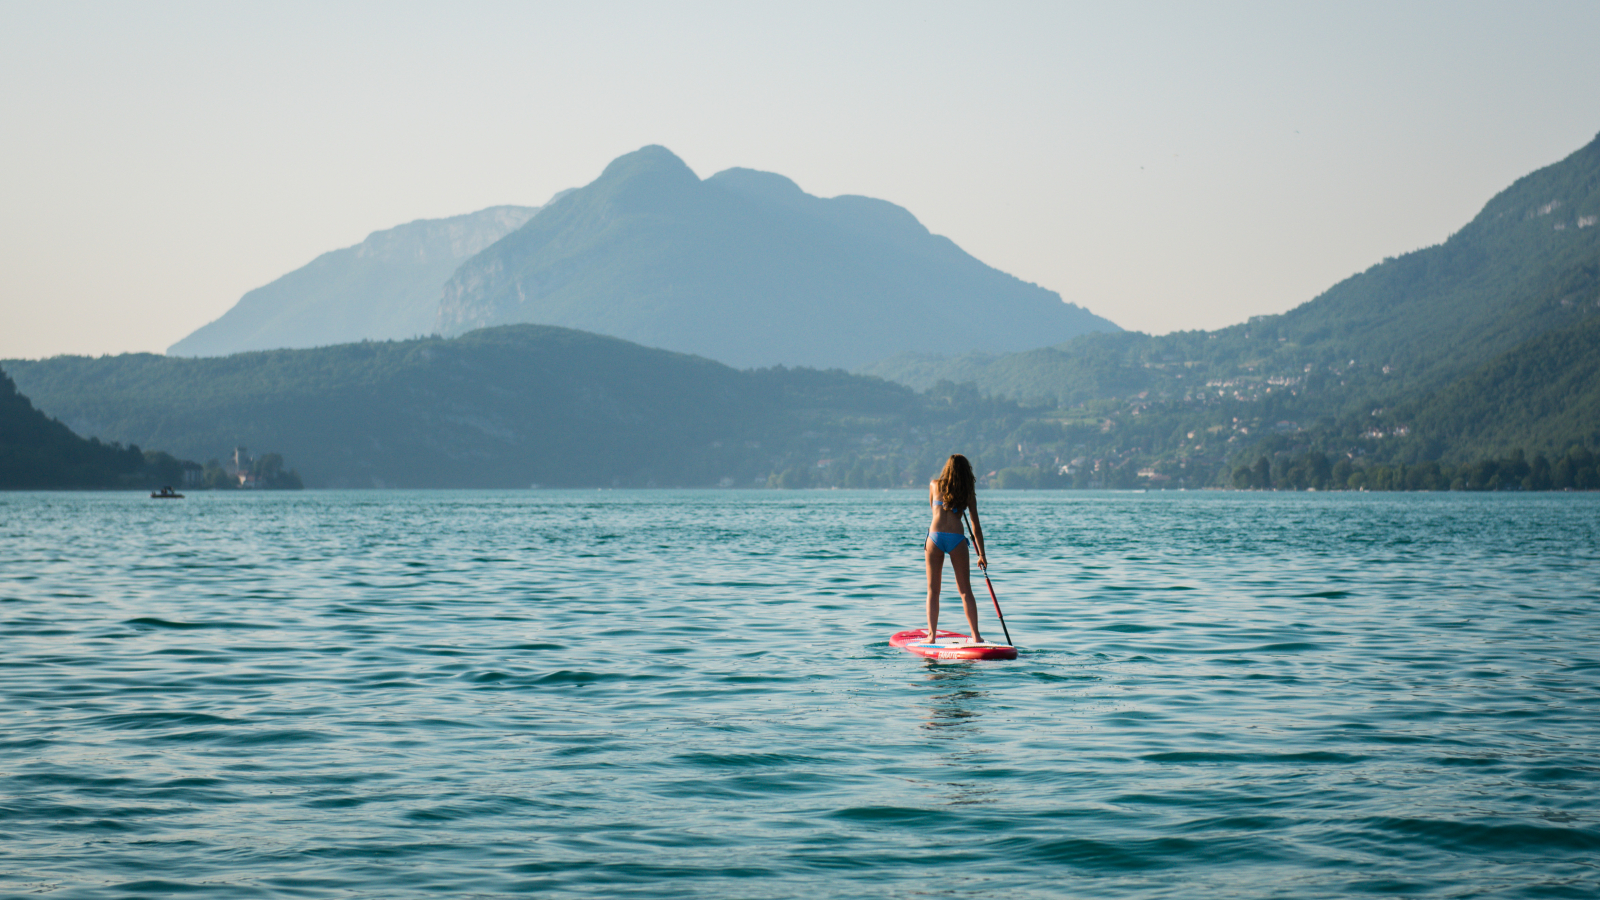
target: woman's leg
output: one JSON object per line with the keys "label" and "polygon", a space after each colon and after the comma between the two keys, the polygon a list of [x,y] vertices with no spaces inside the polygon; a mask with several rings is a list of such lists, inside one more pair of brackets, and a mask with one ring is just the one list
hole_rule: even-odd
{"label": "woman's leg", "polygon": [[971,641],[978,642],[982,640],[978,623],[977,603],[970,582],[968,545],[965,543],[952,550],[950,556],[955,573],[958,590],[962,600],[963,608],[969,626]]}
{"label": "woman's leg", "polygon": [[939,615],[939,601],[944,553],[929,539],[925,544],[925,550],[928,592],[927,597],[927,639],[930,643],[935,640],[937,635],[937,623]]}

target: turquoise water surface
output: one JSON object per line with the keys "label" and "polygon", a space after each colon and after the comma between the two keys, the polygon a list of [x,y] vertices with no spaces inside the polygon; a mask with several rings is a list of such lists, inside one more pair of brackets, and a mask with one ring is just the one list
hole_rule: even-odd
{"label": "turquoise water surface", "polygon": [[[921,541],[929,519],[921,492],[566,492],[205,494],[159,502],[128,494],[0,494],[0,897],[431,897],[1596,897],[1600,880],[1600,495],[1424,495],[993,493],[981,495],[995,586],[1022,654],[1016,662],[932,663],[887,647],[891,632],[922,625]],[[986,637],[1001,636],[985,597]]]}

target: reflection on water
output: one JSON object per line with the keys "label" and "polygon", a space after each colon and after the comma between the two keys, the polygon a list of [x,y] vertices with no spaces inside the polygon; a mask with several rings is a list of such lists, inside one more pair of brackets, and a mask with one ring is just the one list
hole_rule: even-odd
{"label": "reflection on water", "polygon": [[981,705],[990,696],[987,691],[979,689],[981,685],[980,675],[973,670],[980,666],[998,664],[993,662],[940,663],[926,660],[924,676],[926,680],[923,690],[931,690],[926,696],[927,711],[924,721],[924,728],[941,730],[955,729],[959,732],[980,733],[976,720],[982,714]]}
{"label": "reflection on water", "polygon": [[994,754],[985,745],[985,730],[978,721],[985,714],[985,707],[995,701],[990,691],[982,689],[985,675],[981,668],[1004,663],[990,662],[944,662],[924,661],[925,683],[919,685],[926,693],[926,714],[922,726],[934,740],[949,743],[936,755],[942,773],[934,788],[943,806],[960,806],[996,802],[997,789],[991,784],[974,779],[992,760]]}

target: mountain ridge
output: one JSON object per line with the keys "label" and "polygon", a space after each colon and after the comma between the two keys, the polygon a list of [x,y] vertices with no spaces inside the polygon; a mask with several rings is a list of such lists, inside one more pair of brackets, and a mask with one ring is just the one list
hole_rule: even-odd
{"label": "mountain ridge", "polygon": [[249,292],[221,316],[172,345],[166,353],[176,356],[217,356],[242,351],[330,345],[359,340],[378,340],[408,337],[431,332],[441,286],[460,263],[535,216],[540,207],[498,206],[442,219],[421,219],[373,232],[358,244],[323,253],[307,264]]}
{"label": "mountain ridge", "polygon": [[920,388],[942,379],[972,380],[982,388],[1026,400],[1076,404],[1097,393],[1088,372],[1069,357],[1116,358],[1120,365],[1138,370],[1125,379],[1125,392],[1182,387],[1163,377],[1162,366],[1181,360],[1190,373],[1222,381],[1257,376],[1291,378],[1336,367],[1382,373],[1387,384],[1380,396],[1437,389],[1492,357],[1542,333],[1567,326],[1591,307],[1572,301],[1578,289],[1560,287],[1600,262],[1600,141],[1599,137],[1565,158],[1522,177],[1490,199],[1475,217],[1443,242],[1384,260],[1347,278],[1285,313],[1261,316],[1213,331],[1083,336],[1045,348],[1009,354],[905,354],[855,369]]}
{"label": "mountain ridge", "polygon": [[[456,337],[244,354],[193,363],[151,356],[7,362],[21,388],[72,427],[110,439],[169,446],[272,445],[303,461],[313,483],[507,487],[523,477],[549,484],[739,484],[873,486],[910,483],[952,447],[966,450],[999,486],[1061,487],[1220,486],[1411,489],[1600,486],[1591,448],[1600,442],[1600,143],[1600,138],[1566,158],[1517,180],[1443,243],[1379,262],[1290,311],[1207,332],[1090,334],[1026,352],[898,356],[928,391],[836,371],[773,368],[741,371],[708,359],[553,326],[501,325]],[[737,169],[703,181],[665,150],[618,159],[611,180],[572,192],[495,245],[514,263],[528,247],[579,254],[643,229],[677,229],[686,204],[736,226],[724,236],[790,234],[835,248],[856,239],[848,227],[811,228],[828,217],[939,254],[926,230],[892,204],[815,199],[781,176]],[[979,390],[1046,402],[1031,409]],[[506,269],[480,272],[506,283]]]}
{"label": "mountain ridge", "polygon": [[435,329],[445,335],[522,320],[586,330],[747,367],[780,364],[849,368],[909,347],[1021,349],[1054,335],[1062,339],[1091,330],[1121,329],[1043,289],[986,266],[945,238],[930,234],[910,212],[886,201],[860,197],[814,198],[785,176],[733,168],[703,180],[666,148],[653,145],[615,159],[596,180],[551,205],[539,216],[462,265],[446,284]]}

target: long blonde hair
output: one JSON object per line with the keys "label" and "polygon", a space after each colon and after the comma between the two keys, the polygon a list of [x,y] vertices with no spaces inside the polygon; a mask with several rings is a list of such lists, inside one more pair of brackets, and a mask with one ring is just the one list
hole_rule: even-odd
{"label": "long blonde hair", "polygon": [[942,471],[935,481],[935,492],[938,498],[947,508],[959,511],[964,510],[970,505],[975,488],[975,478],[969,461],[962,454],[952,454],[948,459]]}

